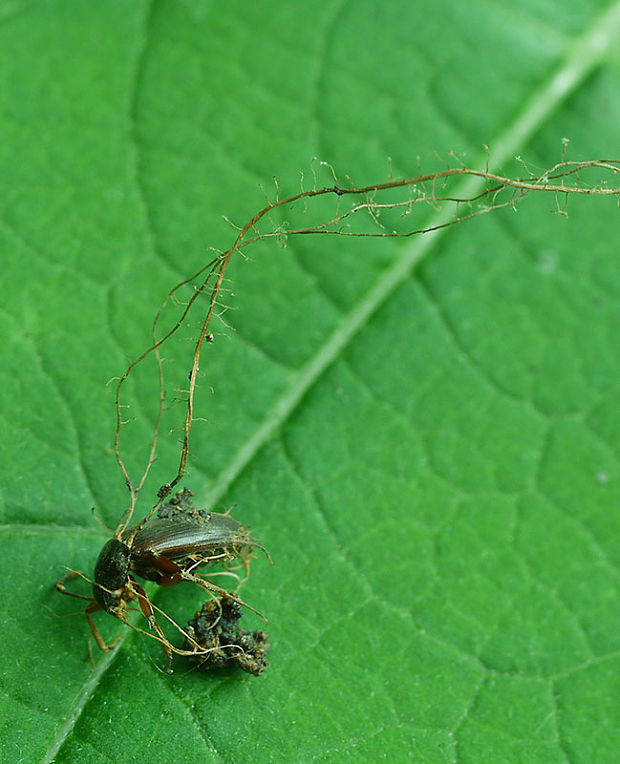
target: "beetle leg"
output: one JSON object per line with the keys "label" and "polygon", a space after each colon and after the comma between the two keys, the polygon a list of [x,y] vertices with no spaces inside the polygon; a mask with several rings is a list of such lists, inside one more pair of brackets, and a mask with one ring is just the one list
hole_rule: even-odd
{"label": "beetle leg", "polygon": [[113,643],[109,645],[105,642],[97,628],[88,611],[86,613],[86,616],[92,633],[98,646],[102,651],[106,652],[112,650],[115,646],[120,638],[119,636]]}
{"label": "beetle leg", "polygon": [[[111,645],[106,644],[90,615],[90,614],[102,610],[101,606],[90,597],[72,592],[66,589],[64,585],[64,581],[71,578],[80,577],[84,577],[83,574],[77,571],[70,571],[62,576],[56,581],[55,586],[60,593],[76,598],[88,601],[91,603],[85,610],[79,611],[85,614],[91,631],[99,648],[104,652],[112,649],[117,643],[120,637],[115,640]],[[94,667],[95,663],[89,641],[89,652]]]}
{"label": "beetle leg", "polygon": [[244,607],[260,616],[266,623],[268,622],[267,618],[259,611],[230,592],[208,580],[182,570],[181,575],[183,579],[194,583],[207,591],[232,600]]}
{"label": "beetle leg", "polygon": [[116,638],[112,644],[108,645],[104,640],[91,617],[91,613],[97,612],[102,609],[98,603],[93,601],[91,605],[84,610],[85,614],[93,636],[99,648],[105,652],[112,650],[119,641],[120,636]]}
{"label": "beetle leg", "polygon": [[168,658],[168,664],[167,673],[171,673],[172,656],[172,652],[170,648],[170,643],[163,632],[157,621],[150,601],[144,589],[132,579],[132,586],[137,595],[141,609],[149,624],[155,631],[160,638],[162,646]]}
{"label": "beetle leg", "polygon": [[92,597],[90,597],[72,592],[66,589],[64,585],[64,581],[68,579],[77,577],[83,575],[76,571],[70,571],[59,578],[55,583],[55,588],[61,593],[68,596],[85,600],[92,601]]}

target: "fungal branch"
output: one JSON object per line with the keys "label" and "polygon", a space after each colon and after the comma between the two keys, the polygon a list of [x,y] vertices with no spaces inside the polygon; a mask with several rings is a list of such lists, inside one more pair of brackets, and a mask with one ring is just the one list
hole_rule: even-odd
{"label": "fungal branch", "polygon": [[[160,352],[162,345],[177,333],[196,306],[203,311],[199,332],[194,344],[187,396],[181,452],[176,475],[159,489],[157,502],[140,526],[149,519],[185,474],[189,454],[191,429],[194,420],[195,394],[201,354],[205,342],[212,339],[209,329],[217,308],[227,268],[233,257],[257,242],[274,238],[283,244],[290,235],[318,235],[388,238],[406,238],[451,226],[507,206],[514,206],[531,192],[543,192],[555,196],[558,213],[565,214],[560,202],[572,195],[620,196],[620,186],[609,185],[609,179],[619,179],[620,160],[593,160],[585,162],[561,161],[541,174],[531,173],[525,164],[526,176],[514,178],[465,167],[448,168],[438,172],[356,187],[350,184],[340,185],[332,169],[333,185],[318,187],[317,172],[313,169],[313,189],[302,189],[288,198],[280,198],[276,181],[276,200],[270,201],[240,228],[231,247],[215,257],[192,276],[176,285],[167,295],[154,320],[151,345],[129,365],[117,384],[115,452],[131,496],[130,505],[121,517],[115,534],[119,539],[130,523],[139,493],[155,459],[160,426],[164,405],[164,377]],[[159,410],[147,465],[138,483],[133,482],[121,453],[120,441],[123,422],[121,395],[125,383],[136,367],[154,353],[159,373]],[[163,335],[158,336],[159,323],[163,313],[180,289],[189,285],[194,289],[192,296],[181,308],[178,318]],[[449,208],[449,214],[434,223],[411,225],[412,213],[418,205],[429,205],[435,209]],[[277,210],[290,220],[298,202],[304,202],[305,225],[273,224],[272,214]],[[331,197],[334,201],[331,211],[311,210],[315,197]],[[470,194],[462,192],[463,179],[479,179],[477,190]],[[597,183],[587,183],[589,173],[596,173]],[[205,294],[208,298],[206,306],[198,299]],[[261,231],[260,225],[266,222],[270,226]]]}

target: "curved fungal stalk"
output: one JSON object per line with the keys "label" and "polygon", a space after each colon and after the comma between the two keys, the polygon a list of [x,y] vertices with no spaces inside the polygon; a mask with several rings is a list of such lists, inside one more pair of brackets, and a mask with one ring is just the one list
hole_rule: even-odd
{"label": "curved fungal stalk", "polygon": [[[318,176],[313,165],[314,188],[307,190],[302,190],[283,199],[276,180],[277,195],[240,227],[230,249],[220,253],[195,273],[170,290],[155,317],[152,330],[153,343],[127,367],[116,388],[116,413],[115,454],[130,493],[130,504],[119,520],[115,535],[119,539],[131,523],[138,495],[155,460],[159,431],[164,404],[164,377],[160,354],[161,347],[181,328],[202,295],[209,294],[208,303],[194,344],[184,420],[182,445],[176,475],[158,491],[158,500],[143,522],[153,516],[166,498],[184,476],[190,451],[190,435],[195,416],[194,400],[201,354],[205,341],[213,341],[210,329],[228,266],[234,256],[257,242],[274,238],[281,242],[292,236],[322,235],[385,238],[406,238],[449,227],[507,206],[514,206],[532,192],[550,194],[555,197],[557,213],[566,214],[561,202],[573,195],[619,196],[620,189],[603,182],[593,185],[582,181],[582,176],[592,171],[615,178],[620,171],[620,159],[599,159],[580,162],[563,159],[538,176],[522,162],[527,172],[525,177],[509,177],[493,172],[461,166],[408,178],[392,179],[359,187],[340,185],[333,169],[325,163],[333,175],[334,185],[318,187]],[[124,384],[135,368],[151,354],[155,354],[159,372],[159,408],[148,460],[142,476],[134,483],[121,454],[122,407],[121,396]],[[290,210],[301,200],[308,212],[312,199],[329,195],[335,199],[334,213],[304,226],[273,225],[266,231],[258,227],[264,220],[271,221],[274,210]],[[389,211],[398,211],[405,222],[419,204],[442,208],[449,206],[451,213],[441,223],[400,228],[386,228],[379,218]],[[169,330],[159,338],[157,331],[163,313],[180,288],[194,284],[194,292]],[[363,230],[358,223],[361,215],[374,224],[375,231]],[[478,185],[473,192],[463,181],[477,179]]]}

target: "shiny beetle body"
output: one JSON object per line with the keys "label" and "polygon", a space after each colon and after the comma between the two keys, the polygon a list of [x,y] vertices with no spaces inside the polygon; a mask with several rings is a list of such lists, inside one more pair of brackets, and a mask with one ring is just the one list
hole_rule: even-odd
{"label": "shiny beetle body", "polygon": [[[250,559],[255,543],[252,539],[248,529],[230,515],[198,510],[175,512],[160,512],[136,532],[131,543],[130,569],[141,577],[155,581],[161,585],[173,585],[183,580],[181,571],[219,563],[225,566],[237,560],[243,563]],[[134,529],[129,529],[127,535],[131,538]],[[168,511],[170,503],[161,508]]]}

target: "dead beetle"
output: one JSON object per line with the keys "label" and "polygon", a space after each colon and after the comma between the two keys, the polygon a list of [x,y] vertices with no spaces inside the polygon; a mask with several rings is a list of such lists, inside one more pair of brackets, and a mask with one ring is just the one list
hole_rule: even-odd
{"label": "dead beetle", "polygon": [[[261,549],[269,556],[262,544],[253,538],[249,529],[229,515],[194,508],[192,504],[192,492],[186,488],[179,491],[167,502],[160,505],[141,522],[128,528],[120,523],[114,536],[103,546],[95,566],[92,598],[68,591],[63,584],[67,578],[84,575],[73,570],[58,579],[55,586],[61,593],[91,601],[84,611],[99,648],[109,650],[114,645],[107,645],[99,633],[91,617],[92,613],[102,610],[116,617],[134,629],[146,634],[160,642],[170,661],[173,653],[188,655],[202,655],[206,651],[168,616],[152,604],[143,588],[135,581],[134,574],[163,586],[172,586],[184,581],[193,582],[213,595],[226,598],[263,616],[256,610],[221,587],[195,573],[198,568],[218,564],[229,570],[233,567],[244,566],[249,572],[249,562],[255,548]],[[155,616],[155,609],[185,635],[187,648],[182,650],[174,646],[164,634]],[[128,605],[135,597],[155,634],[149,633],[127,621]]]}

